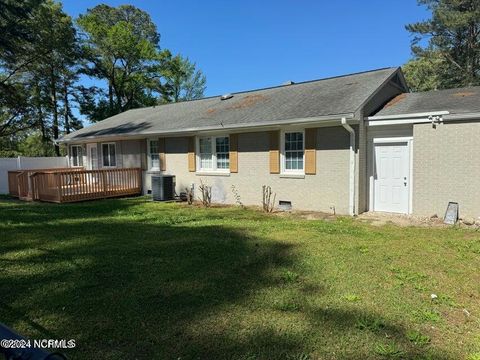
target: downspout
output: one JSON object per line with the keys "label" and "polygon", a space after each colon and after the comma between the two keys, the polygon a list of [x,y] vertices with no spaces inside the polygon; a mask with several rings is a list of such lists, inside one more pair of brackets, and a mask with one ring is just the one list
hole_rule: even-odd
{"label": "downspout", "polygon": [[350,148],[349,171],[349,214],[354,217],[355,213],[355,132],[353,128],[347,123],[347,120],[344,116],[341,120],[341,125],[349,132],[350,136]]}

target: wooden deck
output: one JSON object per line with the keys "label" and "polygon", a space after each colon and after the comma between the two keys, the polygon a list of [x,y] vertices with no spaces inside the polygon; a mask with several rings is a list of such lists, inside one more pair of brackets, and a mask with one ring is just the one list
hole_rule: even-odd
{"label": "wooden deck", "polygon": [[18,197],[23,200],[36,200],[60,203],[83,201],[97,199],[141,194],[142,181],[141,176],[141,168],[110,169],[94,170],[85,170],[82,168],[70,168],[67,169],[25,170],[20,172],[16,171],[9,172],[9,184],[10,194]]}
{"label": "wooden deck", "polygon": [[77,168],[57,168],[35,169],[18,170],[12,171],[8,171],[8,176],[9,194],[13,196],[17,197],[22,200],[33,200],[32,190],[31,177],[34,173],[39,172],[44,172],[53,171],[57,172],[68,171],[66,172],[75,171],[83,171],[85,170],[82,166]]}

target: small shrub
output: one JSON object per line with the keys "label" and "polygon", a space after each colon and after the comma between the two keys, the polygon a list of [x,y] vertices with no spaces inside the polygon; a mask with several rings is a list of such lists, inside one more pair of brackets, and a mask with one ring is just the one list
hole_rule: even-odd
{"label": "small shrub", "polygon": [[[272,192],[272,190],[270,186],[263,185],[262,188],[262,195],[263,193],[262,202],[262,206],[264,211],[268,213],[272,212],[274,208],[275,204],[276,193],[273,193]],[[272,195],[273,194],[273,198],[272,200]]]}
{"label": "small shrub", "polygon": [[241,200],[241,198],[238,191],[235,186],[235,185],[232,184],[231,187],[232,192],[235,199],[236,204],[245,209],[245,207]]}
{"label": "small shrub", "polygon": [[406,335],[408,340],[414,344],[419,346],[423,346],[428,344],[431,340],[429,336],[425,335],[424,335],[418,331],[414,330],[410,330],[412,331],[408,331]]}
{"label": "small shrub", "polygon": [[384,357],[391,358],[400,358],[404,356],[404,352],[393,342],[385,344],[380,344],[380,343],[375,346],[375,352],[380,355]]}
{"label": "small shrub", "polygon": [[210,207],[211,203],[211,186],[209,186],[203,183],[203,181],[200,181],[200,184],[199,189],[201,193],[201,197],[200,199],[204,207]]}

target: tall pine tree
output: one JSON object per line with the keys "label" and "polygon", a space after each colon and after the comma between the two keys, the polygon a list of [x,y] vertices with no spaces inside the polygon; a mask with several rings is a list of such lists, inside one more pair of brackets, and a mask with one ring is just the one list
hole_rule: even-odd
{"label": "tall pine tree", "polygon": [[426,90],[458,87],[480,85],[480,0],[418,0],[419,5],[425,5],[431,12],[433,16],[429,20],[407,25],[406,29],[414,35],[412,42],[412,50],[414,57],[405,67],[406,78],[413,90]]}

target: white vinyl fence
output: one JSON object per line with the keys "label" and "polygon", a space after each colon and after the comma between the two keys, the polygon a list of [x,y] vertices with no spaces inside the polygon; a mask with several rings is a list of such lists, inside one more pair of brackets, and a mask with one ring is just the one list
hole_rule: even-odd
{"label": "white vinyl fence", "polygon": [[4,194],[8,193],[8,171],[15,170],[31,169],[54,168],[63,168],[68,167],[68,157],[24,157],[20,156],[17,158],[0,158],[0,194]]}

